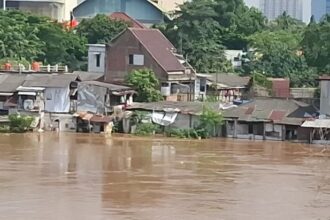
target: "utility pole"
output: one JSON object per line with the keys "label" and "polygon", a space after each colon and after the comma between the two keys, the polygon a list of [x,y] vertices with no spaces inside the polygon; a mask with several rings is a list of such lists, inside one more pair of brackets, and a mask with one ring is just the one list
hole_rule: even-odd
{"label": "utility pole", "polygon": [[3,0],[3,10],[6,10],[6,0]]}

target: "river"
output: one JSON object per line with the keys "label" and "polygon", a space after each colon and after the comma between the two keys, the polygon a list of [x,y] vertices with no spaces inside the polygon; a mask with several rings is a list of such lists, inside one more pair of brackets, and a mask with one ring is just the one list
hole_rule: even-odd
{"label": "river", "polygon": [[188,141],[168,139],[148,139],[119,136],[107,139],[99,135],[83,134],[65,134],[46,133],[37,134],[0,135],[0,219],[10,220],[15,219],[56,219],[91,220],[95,219],[166,220],[182,219],[197,220],[205,219],[246,220],[321,219],[330,220],[330,160],[326,153],[320,153],[321,149],[311,150],[308,145],[279,142],[260,142],[224,139],[201,141]]}

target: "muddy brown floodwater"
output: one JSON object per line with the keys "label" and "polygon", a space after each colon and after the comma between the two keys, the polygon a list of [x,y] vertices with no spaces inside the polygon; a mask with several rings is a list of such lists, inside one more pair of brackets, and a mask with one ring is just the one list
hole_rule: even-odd
{"label": "muddy brown floodwater", "polygon": [[330,219],[330,159],[325,156],[315,156],[307,146],[280,142],[259,142],[222,139],[206,141],[177,141],[170,139],[157,140],[153,139],[148,140],[119,137],[108,139],[98,135],[80,134],[45,134],[0,135],[0,219],[30,219],[89,220],[98,219],[163,220],[186,219],[192,220],[211,219],[293,220]]}

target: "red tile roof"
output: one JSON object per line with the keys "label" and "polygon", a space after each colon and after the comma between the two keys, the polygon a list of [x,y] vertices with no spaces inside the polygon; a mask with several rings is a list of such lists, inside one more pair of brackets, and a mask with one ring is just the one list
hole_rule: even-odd
{"label": "red tile roof", "polygon": [[285,117],[286,113],[286,111],[273,110],[270,114],[268,118],[273,121],[280,121]]}
{"label": "red tile roof", "polygon": [[168,72],[175,71],[184,71],[185,68],[179,61],[172,51],[175,49],[171,42],[157,29],[142,29],[130,28],[128,29],[137,39],[145,48],[164,70]]}
{"label": "red tile roof", "polygon": [[110,15],[110,17],[111,19],[120,20],[130,23],[131,23],[133,28],[142,28],[142,29],[146,28],[143,24],[134,19],[126,14],[127,13],[121,12],[115,12]]}

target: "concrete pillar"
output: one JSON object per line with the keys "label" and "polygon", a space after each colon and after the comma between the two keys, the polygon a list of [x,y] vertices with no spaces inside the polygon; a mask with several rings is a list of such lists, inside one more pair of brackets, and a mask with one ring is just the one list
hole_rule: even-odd
{"label": "concrete pillar", "polygon": [[234,131],[233,138],[237,138],[237,119],[234,119]]}
{"label": "concrete pillar", "polygon": [[282,135],[281,140],[284,141],[285,141],[286,137],[286,130],[285,125],[282,125]]}
{"label": "concrete pillar", "polygon": [[266,129],[265,122],[263,122],[263,140],[266,140]]}

